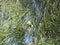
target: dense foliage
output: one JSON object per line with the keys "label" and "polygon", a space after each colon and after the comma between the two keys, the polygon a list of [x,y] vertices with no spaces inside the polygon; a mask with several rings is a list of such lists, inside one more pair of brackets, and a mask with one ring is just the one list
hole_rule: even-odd
{"label": "dense foliage", "polygon": [[[36,0],[35,1],[40,3],[36,3],[39,7],[40,8],[36,7],[38,8],[36,11],[36,9],[33,5],[33,2],[34,0],[0,0],[0,45],[21,45],[25,43],[24,40],[25,33],[27,32],[26,28],[25,27],[27,26],[31,28],[31,32],[29,32],[33,34],[31,34],[33,39],[33,43],[31,44],[27,43],[26,45],[60,45],[60,0]],[[34,31],[34,28],[36,28],[36,36],[34,38],[34,33],[33,35]],[[24,21],[25,17],[27,17],[30,19],[25,20]],[[9,37],[11,37],[10,42],[9,39],[8,41]],[[41,10],[39,11],[38,9],[39,9]],[[31,17],[28,17],[29,15]],[[35,26],[36,24],[36,27]]]}

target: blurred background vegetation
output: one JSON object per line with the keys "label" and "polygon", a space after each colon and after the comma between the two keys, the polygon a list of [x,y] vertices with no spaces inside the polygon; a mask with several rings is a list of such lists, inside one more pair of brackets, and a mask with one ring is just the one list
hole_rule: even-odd
{"label": "blurred background vegetation", "polygon": [[[0,0],[0,45],[60,45],[60,0],[4,0]],[[32,44],[28,43],[27,44],[24,42],[24,38],[25,34],[27,31],[25,27],[28,26],[29,28],[29,25],[32,31],[30,31],[30,32],[32,36],[32,41],[33,39]],[[25,17],[28,17],[27,19],[29,20],[27,22],[25,19]],[[34,34],[32,33],[36,32],[36,36],[34,36]],[[33,2],[35,1],[36,3]],[[35,27],[35,32],[34,30]],[[34,5],[36,6],[33,6]],[[32,22],[29,22],[30,21]]]}

